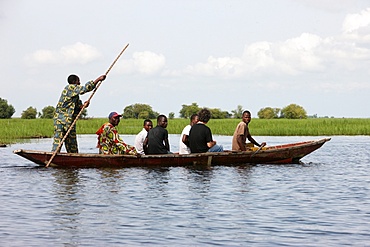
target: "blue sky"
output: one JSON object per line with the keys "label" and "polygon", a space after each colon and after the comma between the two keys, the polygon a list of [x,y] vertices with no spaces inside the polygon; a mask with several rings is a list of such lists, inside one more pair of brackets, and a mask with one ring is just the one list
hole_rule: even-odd
{"label": "blue sky", "polygon": [[[77,74],[83,83],[104,73],[125,45],[129,46],[92,99],[88,111],[89,117],[105,117],[112,111],[122,112],[125,106],[137,103],[150,104],[155,111],[168,115],[172,111],[177,117],[183,104],[188,105],[195,102],[202,107],[218,108],[230,112],[241,105],[255,116],[260,109],[266,107],[282,108],[292,103],[300,105],[306,109],[308,115],[369,118],[370,112],[367,101],[370,96],[370,2],[363,0],[298,0],[221,1],[217,0],[187,1],[160,0],[156,1],[96,1],[0,0],[1,55],[0,70],[2,76],[0,96],[16,108],[15,118],[31,105],[39,110],[48,105],[55,106],[69,74]],[[87,100],[90,94],[85,94],[80,99]]]}

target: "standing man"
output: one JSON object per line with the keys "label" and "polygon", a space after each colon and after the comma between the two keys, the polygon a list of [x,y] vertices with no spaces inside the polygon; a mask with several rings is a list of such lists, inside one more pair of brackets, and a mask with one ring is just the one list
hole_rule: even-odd
{"label": "standing man", "polygon": [[145,119],[143,125],[143,129],[139,132],[135,138],[135,147],[136,149],[139,154],[143,155],[145,154],[143,146],[144,141],[148,134],[149,130],[151,130],[153,126],[152,121],[148,119]]}
{"label": "standing man", "polygon": [[168,138],[168,132],[166,129],[168,122],[167,117],[164,115],[159,115],[157,118],[157,126],[149,131],[147,136],[144,142],[144,148],[145,154],[166,154],[170,153],[170,148]]}
{"label": "standing man", "polygon": [[99,148],[99,154],[121,154],[136,155],[137,153],[135,147],[127,144],[121,139],[116,128],[117,125],[119,124],[121,115],[116,112],[111,112],[108,117],[109,121],[108,123],[103,124],[100,128],[96,133],[98,136],[98,143],[97,147]]}
{"label": "standing man", "polygon": [[190,124],[186,126],[185,127],[182,132],[180,136],[179,147],[179,154],[190,154],[191,152],[189,145],[189,139],[188,141],[189,134],[191,127],[199,121],[198,114],[192,114],[190,118]]}
{"label": "standing man", "polygon": [[224,151],[222,145],[217,145],[216,141],[213,140],[212,135],[210,128],[206,125],[210,119],[211,118],[211,114],[209,110],[205,108],[204,108],[198,113],[199,119],[199,121],[195,124],[192,127],[189,133],[189,144],[191,152],[192,153],[216,152],[220,152]]}
{"label": "standing man", "polygon": [[[234,132],[232,142],[232,150],[235,151],[246,151],[248,146],[249,147],[253,147],[253,144],[259,147],[267,145],[265,144],[267,143],[263,142],[261,144],[257,143],[251,135],[249,131],[248,124],[250,123],[251,119],[251,113],[247,110],[243,112],[242,116],[242,120],[237,126]],[[247,138],[250,142],[251,143],[246,144],[246,140]]]}
{"label": "standing man", "polygon": [[[78,96],[93,90],[98,82],[105,80],[106,76],[104,74],[93,81],[88,82],[83,86],[81,86],[79,77],[75,75],[70,75],[67,80],[69,84],[64,88],[58,101],[54,115],[54,139],[52,149],[52,151],[55,151],[71,125],[82,108],[84,104],[88,107],[89,102],[82,103],[82,102]],[[68,153],[78,153],[78,148],[76,136],[76,124],[71,129],[68,135],[65,140],[65,148]]]}

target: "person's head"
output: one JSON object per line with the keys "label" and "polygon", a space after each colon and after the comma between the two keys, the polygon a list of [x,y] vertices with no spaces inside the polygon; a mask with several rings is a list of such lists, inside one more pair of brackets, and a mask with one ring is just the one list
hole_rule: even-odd
{"label": "person's head", "polygon": [[199,122],[200,121],[204,123],[206,123],[210,120],[211,116],[211,112],[206,108],[204,108],[200,110],[198,114],[199,118]]}
{"label": "person's head", "polygon": [[192,114],[190,118],[190,125],[192,126],[198,122],[199,121],[199,117],[198,114]]}
{"label": "person's head", "polygon": [[110,122],[113,126],[117,126],[118,125],[120,121],[120,117],[122,117],[122,115],[121,115],[116,112],[111,112],[108,117],[109,121],[109,124]]}
{"label": "person's head", "polygon": [[149,119],[147,119],[145,120],[144,121],[143,125],[144,129],[148,132],[151,128],[152,130],[153,125],[151,120]]}
{"label": "person's head", "polygon": [[164,115],[159,115],[157,118],[157,125],[162,127],[165,128],[167,127],[168,123],[167,117]]}
{"label": "person's head", "polygon": [[246,110],[245,110],[242,115],[242,121],[248,124],[251,120],[251,115],[250,111]]}
{"label": "person's head", "polygon": [[69,84],[75,84],[80,85],[80,80],[78,76],[73,74],[72,74],[70,75],[69,75],[67,80]]}

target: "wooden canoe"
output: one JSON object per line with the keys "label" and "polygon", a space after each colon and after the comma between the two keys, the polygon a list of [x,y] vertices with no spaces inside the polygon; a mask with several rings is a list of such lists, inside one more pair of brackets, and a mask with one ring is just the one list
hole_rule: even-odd
{"label": "wooden canoe", "polygon": [[[330,137],[318,140],[301,142],[274,146],[264,147],[262,149],[256,148],[243,152],[229,151],[214,153],[209,152],[205,153],[180,155],[176,154],[146,155],[139,156],[125,155],[104,155],[89,153],[59,153],[55,155],[50,166],[64,168],[88,168],[111,167],[123,168],[124,167],[161,167],[182,166],[205,165],[229,165],[248,164],[280,164],[299,163],[300,159],[321,147],[325,142],[330,141]],[[13,150],[14,153],[27,159],[35,163],[40,166],[45,166],[53,154],[53,152],[49,152],[30,150],[21,150]]]}

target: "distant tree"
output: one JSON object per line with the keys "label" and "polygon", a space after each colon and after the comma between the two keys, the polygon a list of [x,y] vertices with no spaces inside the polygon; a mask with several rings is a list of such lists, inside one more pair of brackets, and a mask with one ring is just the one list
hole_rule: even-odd
{"label": "distant tree", "polygon": [[231,115],[235,118],[242,118],[243,109],[242,105],[238,105],[236,109],[231,111],[233,115]]}
{"label": "distant tree", "polygon": [[278,118],[279,116],[280,108],[265,107],[265,108],[260,109],[257,114],[260,119],[271,119]]}
{"label": "distant tree", "polygon": [[199,107],[197,103],[192,103],[191,105],[187,105],[183,104],[182,107],[183,108],[179,111],[181,119],[182,118],[188,118],[192,117],[190,116],[199,112],[201,108]]}
{"label": "distant tree", "polygon": [[308,116],[308,118],[318,118],[317,114],[313,114],[312,116]]}
{"label": "distant tree", "polygon": [[141,104],[137,103],[138,104],[133,104],[125,107],[123,111],[123,118],[127,119],[129,118],[140,119],[144,119],[148,118],[150,119],[154,119],[160,114],[157,112],[153,111],[152,107],[149,105],[145,104]]}
{"label": "distant tree", "polygon": [[55,107],[51,106],[47,106],[43,108],[42,111],[42,112],[39,117],[45,119],[52,119],[55,111]]}
{"label": "distant tree", "polygon": [[29,107],[24,111],[22,112],[21,117],[23,119],[35,119],[37,114],[37,109],[30,106],[31,107]]}
{"label": "distant tree", "polygon": [[305,119],[307,118],[307,114],[305,109],[303,107],[296,104],[290,104],[282,109],[281,112],[281,116],[282,118],[293,119],[301,119],[299,118]]}
{"label": "distant tree", "polygon": [[149,113],[148,111],[141,111],[138,116],[138,119],[148,119],[150,114]]}
{"label": "distant tree", "polygon": [[170,112],[168,116],[169,119],[174,119],[175,115],[175,113],[174,112]]}
{"label": "distant tree", "polygon": [[4,119],[11,118],[15,111],[14,107],[12,105],[8,104],[7,100],[0,98],[0,119]]}
{"label": "distant tree", "polygon": [[222,110],[218,108],[213,108],[215,109],[209,109],[211,113],[212,119],[221,119],[230,118],[231,114],[226,111],[222,111]]}

